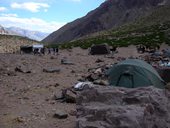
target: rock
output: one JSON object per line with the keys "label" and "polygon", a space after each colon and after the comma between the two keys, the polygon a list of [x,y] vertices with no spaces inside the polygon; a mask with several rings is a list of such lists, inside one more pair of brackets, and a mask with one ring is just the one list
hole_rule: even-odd
{"label": "rock", "polygon": [[61,110],[57,110],[53,116],[55,118],[62,119],[66,119],[68,116],[69,115],[65,112]]}
{"label": "rock", "polygon": [[73,91],[69,90],[68,91],[67,89],[65,94],[63,94],[65,99],[67,103],[76,103],[76,95]]}
{"label": "rock", "polygon": [[61,70],[57,68],[45,68],[44,67],[43,72],[50,73],[59,73]]}
{"label": "rock", "polygon": [[77,81],[83,82],[87,81],[86,80],[85,76],[78,76],[77,79]]}
{"label": "rock", "polygon": [[9,68],[0,68],[0,75],[11,76],[16,76],[16,74],[13,70],[12,72]]}
{"label": "rock", "polygon": [[19,118],[18,116],[15,120],[19,123],[24,123],[25,121],[25,119],[24,118],[19,116]]}
{"label": "rock", "polygon": [[94,62],[97,63],[104,62],[104,60],[98,59]]}
{"label": "rock", "polygon": [[166,89],[170,91],[170,83],[167,83],[165,87]]}
{"label": "rock", "polygon": [[76,110],[71,110],[69,113],[69,115],[74,116],[76,116],[76,112],[77,114]]}
{"label": "rock", "polygon": [[76,73],[76,71],[72,70],[71,69],[71,73]]}
{"label": "rock", "polygon": [[78,93],[77,98],[77,128],[87,128],[91,127],[96,128],[100,127],[101,128],[157,128],[170,128],[170,104],[169,106],[170,98],[170,92],[160,89],[153,87],[133,88],[135,89],[122,88],[107,86],[96,86],[96,87],[84,90]]}
{"label": "rock", "polygon": [[57,87],[61,85],[59,83],[55,83],[53,84],[47,85],[46,88],[55,87]]}
{"label": "rock", "polygon": [[51,86],[57,87],[61,85],[58,83],[56,83],[53,85]]}
{"label": "rock", "polygon": [[99,68],[97,69],[96,69],[94,73],[97,74],[102,74],[102,70],[103,69]]}
{"label": "rock", "polygon": [[99,79],[99,78],[98,74],[90,74],[85,78],[89,81],[94,81],[98,79]]}
{"label": "rock", "polygon": [[70,65],[74,65],[74,63],[66,59],[61,59],[61,64]]}
{"label": "rock", "polygon": [[16,72],[27,73],[31,73],[31,71],[27,69],[22,68],[24,67],[19,66],[18,65],[15,69]]}
{"label": "rock", "polygon": [[64,99],[63,92],[61,91],[56,93],[55,93],[52,99],[57,100],[59,100]]}
{"label": "rock", "polygon": [[96,80],[92,83],[100,85],[107,86],[109,85],[108,81],[104,80]]}
{"label": "rock", "polygon": [[51,56],[50,59],[53,59],[51,60],[56,59],[58,58],[54,56]]}
{"label": "rock", "polygon": [[8,71],[6,74],[9,76],[16,76],[16,73],[13,71]]}
{"label": "rock", "polygon": [[53,99],[56,100],[60,100],[61,102],[72,103],[76,103],[76,92],[72,91],[69,87],[69,89],[63,89],[62,91],[55,94],[54,95]]}

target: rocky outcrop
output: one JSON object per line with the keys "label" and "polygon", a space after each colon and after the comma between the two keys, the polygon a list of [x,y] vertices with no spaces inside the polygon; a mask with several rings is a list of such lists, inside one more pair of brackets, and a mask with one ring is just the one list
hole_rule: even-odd
{"label": "rocky outcrop", "polygon": [[145,16],[149,15],[155,7],[162,6],[169,4],[169,0],[106,0],[101,6],[87,14],[86,16],[67,24],[58,30],[51,34],[46,38],[42,41],[44,42],[51,43],[61,43],[66,42],[77,39],[90,34],[109,29],[118,27],[127,23],[133,22],[138,19]]}
{"label": "rocky outcrop", "polygon": [[97,87],[84,90],[78,94],[77,103],[77,128],[133,128],[170,128],[170,94],[167,90],[163,90],[156,88],[152,87],[142,88],[129,89],[125,88],[121,88],[106,86],[108,87],[97,86]]}

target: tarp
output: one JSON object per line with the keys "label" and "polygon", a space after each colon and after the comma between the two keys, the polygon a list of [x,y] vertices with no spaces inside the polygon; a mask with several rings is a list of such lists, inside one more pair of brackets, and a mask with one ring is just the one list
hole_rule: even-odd
{"label": "tarp", "polygon": [[33,44],[33,48],[44,48],[44,45],[42,44]]}
{"label": "tarp", "polygon": [[154,86],[160,88],[164,88],[164,83],[163,79],[162,79],[154,68],[150,65],[144,61],[136,59],[128,59],[121,62],[116,65],[115,65],[110,69],[108,73],[109,81],[110,85],[117,86],[125,87],[130,88],[141,87],[150,86]]}

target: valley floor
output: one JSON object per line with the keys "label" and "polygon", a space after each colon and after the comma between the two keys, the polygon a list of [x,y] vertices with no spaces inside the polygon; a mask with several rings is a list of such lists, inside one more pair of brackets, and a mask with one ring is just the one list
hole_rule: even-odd
{"label": "valley floor", "polygon": [[[76,104],[64,103],[59,102],[53,99],[54,95],[58,93],[63,89],[71,87],[76,84],[77,80],[83,75],[88,73],[88,69],[108,64],[112,64],[117,61],[117,57],[123,57],[127,58],[132,56],[137,57],[139,56],[134,46],[131,46],[127,48],[122,48],[118,49],[119,53],[113,56],[115,57],[108,57],[104,55],[98,56],[94,56],[88,55],[88,50],[83,50],[79,48],[75,48],[71,50],[63,50],[59,51],[59,55],[46,55],[42,56],[36,55],[4,54],[0,54],[0,128],[74,128],[76,125],[76,115],[72,113],[76,113]],[[68,118],[64,119],[58,119],[53,117],[54,113],[59,110],[68,113]],[[60,73],[49,73],[43,72],[43,68],[49,68],[60,69]],[[61,59],[66,58],[75,64],[73,65],[65,65],[61,64]],[[16,71],[16,67],[22,68],[29,71],[28,73]],[[95,62],[99,59],[103,60],[103,62],[97,63]]]}

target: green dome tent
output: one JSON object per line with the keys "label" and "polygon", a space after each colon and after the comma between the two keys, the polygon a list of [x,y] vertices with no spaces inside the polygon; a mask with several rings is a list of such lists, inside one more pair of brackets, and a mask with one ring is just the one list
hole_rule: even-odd
{"label": "green dome tent", "polygon": [[108,73],[109,81],[110,85],[123,87],[132,88],[138,87],[153,86],[160,88],[164,88],[164,82],[155,69],[150,65],[144,61],[136,59],[127,59],[115,65],[110,69]]}

